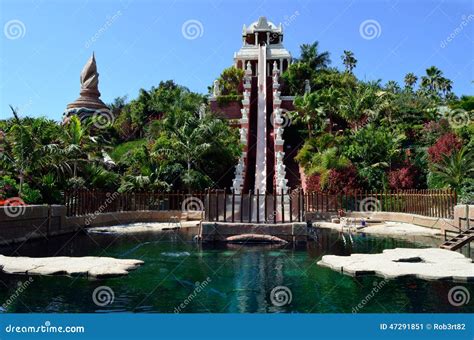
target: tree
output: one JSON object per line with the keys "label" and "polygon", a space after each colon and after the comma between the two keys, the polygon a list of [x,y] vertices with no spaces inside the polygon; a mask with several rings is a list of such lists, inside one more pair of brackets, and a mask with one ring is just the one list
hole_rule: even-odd
{"label": "tree", "polygon": [[60,145],[56,145],[55,148],[60,148],[60,151],[67,160],[72,162],[73,168],[72,172],[73,178],[78,177],[78,164],[90,162],[93,158],[92,154],[97,152],[97,139],[90,137],[87,133],[86,129],[76,115],[73,115],[65,125],[61,136],[62,144]]}
{"label": "tree", "polygon": [[392,80],[389,80],[385,86],[385,89],[390,92],[394,94],[395,94],[399,93],[401,89],[397,82]]}
{"label": "tree", "polygon": [[382,97],[378,83],[359,83],[355,88],[351,88],[344,92],[339,101],[339,114],[350,123],[353,127],[356,130],[362,126],[366,120],[377,113],[378,107],[381,101]]}
{"label": "tree", "polygon": [[446,97],[451,93],[452,89],[453,82],[452,81],[444,77],[439,80],[439,87],[441,91],[443,94],[444,98],[448,98]]}
{"label": "tree", "polygon": [[404,80],[406,88],[412,90],[418,79],[416,75],[415,74],[410,72],[406,74]]}
{"label": "tree", "polygon": [[338,116],[339,102],[341,95],[341,90],[334,86],[329,86],[331,87],[324,88],[316,92],[319,98],[320,105],[319,107],[324,114],[324,116],[328,118],[329,122],[329,132],[332,132],[333,126],[333,122],[336,116]]}
{"label": "tree", "polygon": [[117,117],[125,107],[126,105],[127,100],[127,96],[125,95],[126,96],[116,97],[113,101],[113,102],[108,105],[109,108],[113,116],[113,117]]}
{"label": "tree", "polygon": [[426,70],[426,75],[421,77],[421,87],[425,90],[430,93],[437,93],[438,90],[440,85],[440,81],[442,78],[443,72],[437,68],[438,67],[432,66],[427,69]]}
{"label": "tree", "polygon": [[313,79],[315,72],[307,63],[297,62],[290,65],[288,69],[282,74],[283,86],[282,92],[291,95],[300,95],[304,94],[305,86],[305,80],[309,80]]}
{"label": "tree", "polygon": [[237,95],[242,92],[241,85],[245,72],[244,70],[233,66],[223,70],[221,74],[218,79],[221,90],[221,95],[225,96],[226,95]]}
{"label": "tree", "polygon": [[294,101],[295,108],[299,112],[295,120],[303,122],[306,126],[308,131],[308,136],[311,137],[317,131],[322,131],[324,127],[325,123],[324,118],[325,117],[320,94],[321,93],[315,92],[311,93],[307,93],[302,96],[297,96]]}
{"label": "tree", "polygon": [[327,68],[331,62],[329,52],[326,51],[319,53],[318,49],[319,45],[318,41],[311,44],[302,44],[300,47],[301,54],[300,57],[299,62],[308,64],[312,70],[319,70]]}
{"label": "tree", "polygon": [[352,73],[352,70],[356,67],[357,61],[358,60],[354,57],[354,53],[353,52],[348,50],[344,50],[344,53],[342,57],[341,55],[341,58],[346,69],[346,72],[351,73]]}
{"label": "tree", "polygon": [[163,162],[182,164],[184,171],[179,172],[179,180],[189,189],[203,189],[212,185],[214,180],[210,176],[213,172],[209,167],[219,168],[223,166],[228,168],[232,166],[237,156],[241,152],[237,137],[233,135],[229,127],[221,120],[207,114],[202,120],[192,112],[175,112],[169,114],[161,123],[160,136],[153,147],[152,157],[157,157]]}
{"label": "tree", "polygon": [[449,155],[443,155],[441,162],[432,164],[432,172],[435,178],[435,182],[439,183],[441,186],[451,188],[458,191],[462,188],[463,184],[474,176],[474,154],[465,147],[464,147]]}
{"label": "tree", "polygon": [[19,194],[21,197],[23,190],[23,184],[26,178],[41,175],[41,173],[50,171],[54,169],[57,163],[54,151],[60,148],[56,148],[57,138],[61,130],[54,121],[43,118],[20,118],[16,110],[11,107],[14,118],[10,121],[6,130],[6,134],[3,138],[0,155],[0,167],[3,171],[7,171],[19,179]]}

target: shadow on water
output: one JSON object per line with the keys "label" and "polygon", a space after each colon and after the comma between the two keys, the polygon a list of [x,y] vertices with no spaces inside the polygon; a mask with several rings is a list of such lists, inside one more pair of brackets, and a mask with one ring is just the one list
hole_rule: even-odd
{"label": "shadow on water", "polygon": [[[400,247],[422,247],[422,244],[389,238],[372,237],[362,234],[355,235],[319,229],[314,240],[305,244],[270,245],[212,244],[200,244],[192,241],[197,230],[182,229],[177,231],[150,232],[123,235],[98,233],[69,235],[13,246],[0,248],[0,254],[18,256],[105,256],[140,259],[146,264],[124,277],[99,280],[54,276],[43,277],[35,276],[21,294],[15,294],[18,288],[28,280],[27,276],[0,274],[0,279],[3,283],[0,292],[0,312],[164,312],[265,313],[293,312],[310,313],[324,313],[379,312],[383,313],[414,312],[474,312],[473,300],[458,308],[448,302],[448,291],[459,284],[448,282],[431,282],[410,278],[386,281],[379,277],[367,276],[354,278],[317,265],[318,260],[326,254],[347,255],[354,253],[379,253],[384,249]],[[114,294],[113,303],[100,307],[93,302],[93,291],[100,286],[110,287]],[[474,295],[474,284],[461,284],[468,289]],[[272,291],[281,290],[276,300]]]}

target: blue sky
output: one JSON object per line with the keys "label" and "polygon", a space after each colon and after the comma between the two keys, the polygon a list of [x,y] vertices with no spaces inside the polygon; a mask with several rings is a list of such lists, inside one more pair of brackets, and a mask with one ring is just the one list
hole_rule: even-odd
{"label": "blue sky", "polygon": [[[135,98],[140,88],[148,89],[162,80],[172,79],[194,91],[205,93],[207,88],[225,67],[232,65],[233,53],[240,48],[242,24],[249,24],[265,14],[272,22],[284,24],[285,45],[295,57],[299,55],[299,45],[319,40],[321,49],[330,51],[333,66],[341,68],[341,56],[344,49],[352,50],[359,61],[355,73],[359,78],[367,80],[377,79],[402,81],[408,71],[421,76],[427,67],[436,64],[453,81],[455,94],[474,94],[474,1],[387,0],[375,1],[224,1],[220,0],[202,1],[100,0],[96,1],[74,0],[0,0],[0,22],[3,29],[0,38],[0,119],[10,117],[9,103],[18,108],[23,116],[45,116],[59,120],[67,104],[78,97],[80,71],[92,52],[95,51],[100,77],[100,88],[104,102],[109,103],[117,96],[128,95],[129,99]],[[182,32],[183,24],[189,20],[199,21],[198,35],[188,40]],[[361,24],[368,20],[376,21],[375,36],[360,34]]]}

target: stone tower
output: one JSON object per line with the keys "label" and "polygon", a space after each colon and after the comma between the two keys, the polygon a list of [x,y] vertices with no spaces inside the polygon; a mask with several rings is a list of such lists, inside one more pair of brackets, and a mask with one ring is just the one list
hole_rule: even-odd
{"label": "stone tower", "polygon": [[64,113],[64,118],[66,119],[73,115],[77,115],[82,120],[92,116],[106,115],[110,116],[110,110],[100,98],[100,93],[98,87],[99,79],[99,75],[97,71],[97,67],[94,52],[85,65],[80,76],[81,89],[79,98],[67,105],[67,108]]}

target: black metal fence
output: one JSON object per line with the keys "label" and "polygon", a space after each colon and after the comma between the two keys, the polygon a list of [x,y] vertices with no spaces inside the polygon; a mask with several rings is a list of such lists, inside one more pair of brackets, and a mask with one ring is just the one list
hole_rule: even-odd
{"label": "black metal fence", "polygon": [[206,208],[205,220],[212,221],[250,223],[273,223],[300,222],[304,221],[305,209],[305,202],[303,190],[296,190],[289,193],[282,192],[273,194],[256,192],[243,193],[227,192],[225,190],[207,191],[205,204]]}
{"label": "black metal fence", "polygon": [[89,190],[79,190],[77,191],[64,192],[64,202],[67,212],[67,216],[79,216],[92,214],[112,212],[153,210],[157,211],[184,210],[204,210],[204,205],[205,193],[197,192],[190,194],[178,191],[164,192],[128,192],[124,193]]}
{"label": "black metal fence", "polygon": [[456,193],[452,190],[413,190],[384,191],[384,192],[359,191],[333,194],[324,192],[312,192],[305,194],[305,204],[307,212],[327,212],[352,211],[360,211],[364,212],[377,211],[396,212],[416,214],[429,217],[448,218],[453,218],[454,214],[454,207],[457,201]]}
{"label": "black metal fence", "polygon": [[124,193],[89,190],[72,191],[64,193],[64,201],[67,211],[67,216],[75,216],[111,212],[151,210],[159,211],[178,210],[185,212],[190,211],[205,211],[205,220],[213,221],[265,223],[290,222],[300,222],[305,220],[305,214],[315,212],[341,214],[352,211],[380,211],[409,213],[432,217],[445,218],[453,218],[456,201],[456,192],[449,190],[413,190],[376,192],[358,191],[349,193],[305,192],[300,189],[286,193],[282,192],[273,194],[256,192],[240,193],[224,190],[208,190],[204,192],[187,193],[178,191],[166,192],[130,192]]}

